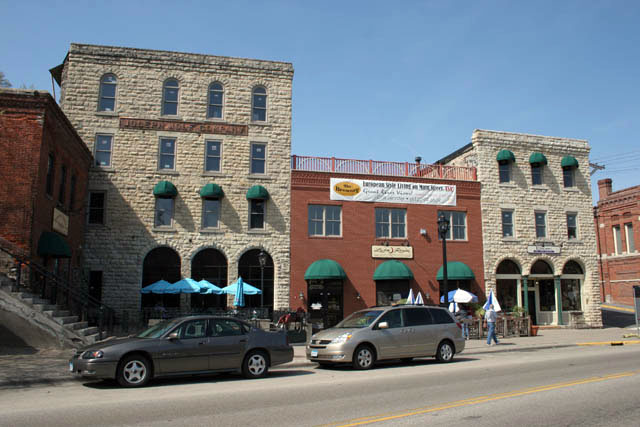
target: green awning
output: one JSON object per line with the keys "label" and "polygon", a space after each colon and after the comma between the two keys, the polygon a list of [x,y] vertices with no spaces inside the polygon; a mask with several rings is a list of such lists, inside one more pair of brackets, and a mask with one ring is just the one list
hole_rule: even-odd
{"label": "green awning", "polygon": [[153,195],[157,197],[173,197],[177,196],[177,190],[175,186],[169,181],[159,181],[155,186],[153,190]]}
{"label": "green awning", "polygon": [[389,260],[391,261],[386,261],[379,265],[376,269],[373,276],[373,280],[397,280],[395,279],[404,280],[409,280],[414,277],[412,272],[410,268],[403,263],[399,261],[395,260]]}
{"label": "green awning", "polygon": [[208,198],[219,199],[224,197],[224,193],[220,185],[213,183],[208,183],[201,188],[200,193],[201,198]]}
{"label": "green awning", "polygon": [[547,165],[547,158],[542,153],[538,152],[533,152],[535,153],[532,153],[529,159],[529,163],[532,164],[536,164],[536,163],[540,164]]}
{"label": "green awning", "polygon": [[[473,271],[467,265],[462,262],[447,262],[447,272],[448,280],[470,280],[475,278]],[[441,266],[437,273],[437,280],[443,280],[444,276],[443,271],[443,266]]]}
{"label": "green awning", "polygon": [[269,194],[266,188],[260,185],[254,185],[248,190],[246,194],[246,198],[247,200],[256,199],[265,199],[263,200],[269,199]]}
{"label": "green awning", "polygon": [[515,157],[513,153],[509,150],[503,149],[497,154],[496,160],[500,162],[500,161],[504,161],[515,162]]}
{"label": "green awning", "polygon": [[307,269],[304,276],[305,280],[322,279],[346,279],[346,274],[340,264],[335,261],[328,259],[314,261]]}
{"label": "green awning", "polygon": [[578,166],[578,161],[572,156],[564,156],[561,161],[561,165],[563,168],[568,167],[573,167],[577,168]]}
{"label": "green awning", "polygon": [[71,258],[71,251],[68,244],[60,234],[53,232],[44,231],[41,235],[38,242],[37,250],[38,256],[46,256],[56,258]]}

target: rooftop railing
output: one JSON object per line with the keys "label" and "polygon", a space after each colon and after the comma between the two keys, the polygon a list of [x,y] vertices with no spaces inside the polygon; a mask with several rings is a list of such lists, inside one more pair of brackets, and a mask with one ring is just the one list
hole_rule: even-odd
{"label": "rooftop railing", "polygon": [[476,181],[477,177],[475,167],[433,165],[429,164],[366,160],[344,159],[333,157],[317,157],[292,155],[291,160],[291,169],[295,170],[319,172],[330,172],[350,174],[359,174],[385,176],[416,177],[451,180]]}

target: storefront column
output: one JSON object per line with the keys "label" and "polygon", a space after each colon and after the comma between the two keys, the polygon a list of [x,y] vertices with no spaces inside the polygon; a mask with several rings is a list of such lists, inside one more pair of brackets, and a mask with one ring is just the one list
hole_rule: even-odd
{"label": "storefront column", "polygon": [[524,296],[523,306],[526,314],[530,313],[529,312],[528,303],[528,277],[526,276],[522,276],[523,290],[523,298]]}
{"label": "storefront column", "polygon": [[562,304],[561,283],[560,276],[555,276],[554,279],[556,302],[557,321],[557,325],[563,325],[562,316]]}

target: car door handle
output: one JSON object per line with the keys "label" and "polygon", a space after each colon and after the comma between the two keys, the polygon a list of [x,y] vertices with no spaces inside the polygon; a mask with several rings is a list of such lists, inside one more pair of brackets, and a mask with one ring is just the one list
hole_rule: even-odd
{"label": "car door handle", "polygon": [[248,341],[245,339],[238,341],[241,343],[245,343]]}
{"label": "car door handle", "polygon": [[202,341],[197,343],[199,344],[197,345],[202,345],[206,344],[206,341]]}

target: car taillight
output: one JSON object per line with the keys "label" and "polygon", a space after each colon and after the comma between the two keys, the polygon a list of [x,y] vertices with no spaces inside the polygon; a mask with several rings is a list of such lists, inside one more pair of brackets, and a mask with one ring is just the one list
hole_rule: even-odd
{"label": "car taillight", "polygon": [[461,323],[460,322],[456,322],[456,324],[461,330],[462,328]]}

